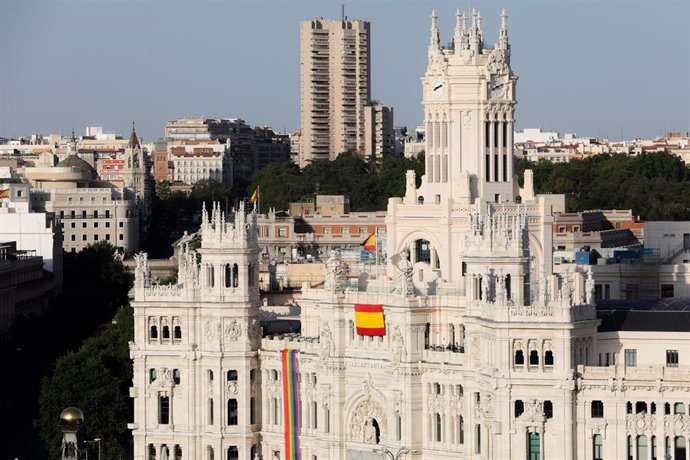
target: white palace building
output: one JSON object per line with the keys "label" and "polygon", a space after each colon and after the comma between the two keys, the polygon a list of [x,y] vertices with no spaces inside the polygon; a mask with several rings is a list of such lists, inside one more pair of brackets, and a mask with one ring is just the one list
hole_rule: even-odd
{"label": "white palace building", "polygon": [[[498,40],[493,48],[485,48],[480,15],[474,11],[468,17],[458,12],[451,48],[441,48],[436,17],[433,13],[427,70],[422,80],[426,138],[426,173],[417,189],[413,171],[407,172],[405,197],[389,199],[387,215],[387,270],[378,275],[351,273],[335,251],[326,264],[326,282],[317,286],[304,285],[299,300],[299,325],[289,333],[280,331],[281,320],[263,320],[259,287],[259,253],[255,213],[226,215],[217,207],[202,212],[201,247],[194,252],[183,242],[177,285],[152,285],[146,254],[137,255],[134,309],[136,334],[130,346],[134,369],[134,420],[131,424],[135,460],[244,460],[495,459],[688,460],[690,429],[690,314],[678,311],[596,311],[592,273],[578,268],[555,275],[552,266],[552,228],[554,213],[566,211],[563,195],[534,195],[530,171],[521,190],[512,172],[513,128],[517,77],[511,72],[506,12],[502,14]],[[294,372],[285,357],[295,355]]]}

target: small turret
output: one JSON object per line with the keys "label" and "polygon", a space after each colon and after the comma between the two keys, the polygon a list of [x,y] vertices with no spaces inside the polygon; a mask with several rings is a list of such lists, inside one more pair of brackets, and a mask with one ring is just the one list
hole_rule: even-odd
{"label": "small turret", "polygon": [[429,53],[440,51],[440,36],[437,24],[437,16],[434,9],[432,10],[431,21],[431,28],[429,48]]}
{"label": "small turret", "polygon": [[469,45],[469,41],[466,26],[466,19],[465,14],[458,9],[456,12],[456,24],[454,32],[454,40],[455,52],[457,53],[461,50],[468,49]]}
{"label": "small turret", "polygon": [[510,48],[508,36],[508,25],[507,27],[508,15],[506,9],[502,9],[501,16],[501,26],[499,30],[499,36],[498,47],[507,52]]}

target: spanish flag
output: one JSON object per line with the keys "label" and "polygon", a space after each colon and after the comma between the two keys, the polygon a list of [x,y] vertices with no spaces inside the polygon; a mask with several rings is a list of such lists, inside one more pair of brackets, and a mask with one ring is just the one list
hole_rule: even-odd
{"label": "spanish flag", "polygon": [[369,235],[361,244],[362,247],[364,251],[372,251],[370,252],[376,251],[376,233],[374,232]]}
{"label": "spanish flag", "polygon": [[251,204],[255,205],[259,199],[260,189],[258,185],[257,187],[252,195],[250,199]]}
{"label": "spanish flag", "polygon": [[358,335],[367,336],[385,336],[385,325],[382,305],[362,304],[355,304],[355,319],[356,331]]}
{"label": "spanish flag", "polygon": [[0,199],[5,198],[10,198],[10,189],[8,188],[4,189],[0,189]]}

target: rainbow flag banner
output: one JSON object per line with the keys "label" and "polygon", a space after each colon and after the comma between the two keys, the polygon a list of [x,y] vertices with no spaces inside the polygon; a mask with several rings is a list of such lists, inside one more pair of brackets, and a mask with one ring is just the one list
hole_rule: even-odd
{"label": "rainbow flag banner", "polygon": [[299,434],[299,402],[300,404],[297,359],[298,350],[290,349],[285,349],[281,351],[282,359],[283,381],[284,420],[286,460],[300,460]]}
{"label": "rainbow flag banner", "polygon": [[0,189],[0,198],[10,198],[10,189],[8,188],[4,189]]}
{"label": "rainbow flag banner", "polygon": [[355,319],[356,331],[358,335],[369,336],[385,336],[385,325],[382,305],[364,304],[355,304]]}

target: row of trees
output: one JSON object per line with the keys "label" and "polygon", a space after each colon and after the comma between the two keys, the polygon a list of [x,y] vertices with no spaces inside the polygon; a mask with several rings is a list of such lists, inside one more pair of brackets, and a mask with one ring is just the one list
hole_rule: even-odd
{"label": "row of trees", "polygon": [[293,163],[273,163],[255,173],[248,194],[259,186],[261,191],[260,197],[262,211],[272,208],[279,210],[287,210],[290,202],[311,201],[316,194],[337,195],[342,194],[350,196],[351,210],[356,211],[366,211],[385,210],[390,197],[403,196],[405,192],[405,171],[416,170],[418,186],[424,171],[424,158],[422,153],[414,158],[408,158],[393,156],[386,157],[380,162],[370,162],[348,153],[340,154],[335,161],[316,160],[301,170]]}
{"label": "row of trees", "polygon": [[[20,362],[16,363],[16,372],[22,379],[10,379],[13,385],[22,385],[14,391],[5,392],[14,399],[9,403],[23,408],[22,414],[37,414],[34,425],[44,442],[50,458],[60,458],[61,433],[57,423],[62,409],[71,406],[78,406],[85,413],[85,424],[80,435],[85,439],[100,437],[103,441],[103,458],[125,458],[130,444],[131,433],[127,429],[127,422],[132,416],[131,403],[128,392],[132,377],[132,366],[129,357],[128,341],[133,340],[133,320],[132,309],[128,307],[128,294],[133,282],[133,275],[114,255],[116,248],[105,240],[89,246],[77,253],[65,253],[63,266],[64,276],[63,290],[43,317],[32,319],[19,319],[13,331],[13,344],[20,352],[15,353]],[[12,446],[16,457],[40,458],[45,456],[35,444],[31,447],[20,445]]]}
{"label": "row of trees", "polygon": [[592,209],[632,209],[634,214],[646,220],[690,220],[690,170],[678,156],[660,152],[632,156],[624,154],[604,154],[591,156],[579,161],[571,161],[567,163],[553,163],[546,160],[535,163],[519,161],[516,168],[521,186],[525,169],[533,169],[535,193],[555,193],[566,194],[570,211],[580,211]]}

